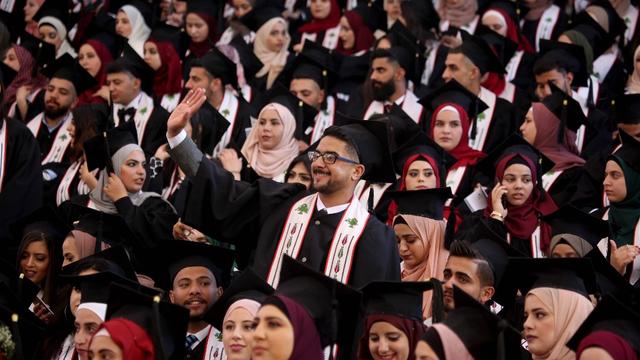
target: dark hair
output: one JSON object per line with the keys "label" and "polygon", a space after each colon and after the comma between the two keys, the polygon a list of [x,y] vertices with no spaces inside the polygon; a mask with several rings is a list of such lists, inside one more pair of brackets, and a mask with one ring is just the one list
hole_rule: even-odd
{"label": "dark hair", "polygon": [[478,265],[476,274],[478,277],[482,286],[494,286],[494,276],[490,265],[485,257],[471,247],[471,244],[465,240],[456,240],[451,243],[449,250],[449,256],[465,258],[473,261]]}
{"label": "dark hair", "polygon": [[346,144],[345,148],[348,155],[351,156],[354,161],[359,162],[358,148],[356,144],[350,139],[340,127],[336,126],[331,126],[325,130],[323,137],[330,136],[342,141]]}
{"label": "dark hair", "polygon": [[18,271],[22,272],[20,263],[22,259],[22,255],[28,246],[32,243],[42,241],[44,242],[48,252],[49,262],[46,275],[40,287],[43,292],[43,301],[52,307],[53,303],[52,302],[56,300],[56,286],[57,270],[61,267],[60,256],[57,256],[54,237],[39,230],[33,230],[25,234],[22,239],[18,248],[16,266],[17,264]]}
{"label": "dark hair", "polygon": [[209,77],[216,79],[219,79],[226,85],[223,80],[223,76],[222,75],[219,71],[215,71],[215,70],[208,67],[199,59],[196,59],[191,62],[190,68],[197,67],[203,68],[205,70]]}
{"label": "dark hair", "polygon": [[568,66],[564,63],[548,57],[542,57],[535,61],[533,68],[534,75],[538,76],[545,73],[550,71],[555,70],[562,73],[562,74],[566,74],[570,70]]}
{"label": "dark hair", "polygon": [[[311,174],[311,161],[308,156],[308,153],[305,152],[293,159],[289,165],[285,174],[285,182],[287,182],[289,177],[289,175],[294,166],[295,166],[300,163],[302,163],[305,167],[307,171]],[[313,178],[311,178],[311,183],[310,188],[314,187],[313,186]]]}
{"label": "dark hair", "polygon": [[[387,58],[389,62],[393,63],[395,65],[400,66],[400,62],[397,56],[389,49],[376,49],[372,51],[371,56],[371,62],[376,59],[379,58]],[[391,41],[389,38],[388,39]]]}
{"label": "dark hair", "polygon": [[123,73],[125,73],[135,78],[140,78],[134,74],[130,67],[123,63],[124,62],[115,61],[107,65],[106,70],[106,74]]}
{"label": "dark hair", "polygon": [[73,116],[72,121],[75,127],[74,144],[71,160],[77,160],[82,155],[84,142],[94,137],[97,133],[97,118],[100,114],[91,106],[81,106],[75,108],[72,110]]}

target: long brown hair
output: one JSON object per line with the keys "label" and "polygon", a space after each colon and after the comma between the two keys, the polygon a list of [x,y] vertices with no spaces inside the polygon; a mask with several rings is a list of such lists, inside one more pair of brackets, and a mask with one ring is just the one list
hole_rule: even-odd
{"label": "long brown hair", "polygon": [[24,235],[18,249],[16,263],[18,271],[22,272],[20,263],[24,252],[29,245],[35,242],[42,241],[44,242],[48,252],[49,262],[46,275],[40,287],[43,292],[43,301],[51,306],[53,301],[56,299],[56,278],[57,270],[61,267],[60,256],[57,256],[53,236],[47,234],[39,230],[33,230]]}

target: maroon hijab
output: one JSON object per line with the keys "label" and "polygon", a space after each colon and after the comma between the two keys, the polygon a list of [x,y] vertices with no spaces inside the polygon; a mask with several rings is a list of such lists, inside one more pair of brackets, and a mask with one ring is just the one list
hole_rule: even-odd
{"label": "maroon hijab", "polygon": [[93,96],[106,82],[106,71],[107,65],[113,61],[112,55],[108,48],[100,41],[90,39],[85,42],[94,49],[101,62],[101,66],[95,77],[97,84],[93,87],[84,91],[78,98],[78,104],[81,105],[83,104],[100,103],[106,102],[100,96]]}
{"label": "maroon hijab", "polygon": [[433,113],[430,124],[430,132],[429,134],[432,139],[434,138],[434,131],[437,115],[446,107],[453,107],[458,113],[461,119],[462,135],[460,140],[457,146],[449,152],[458,161],[449,169],[452,170],[462,166],[472,166],[485,157],[486,157],[486,154],[470,147],[468,143],[469,142],[468,135],[471,123],[466,111],[460,106],[454,103],[443,103],[437,107]]}
{"label": "maroon hijab", "polygon": [[182,68],[180,58],[175,48],[171,43],[158,41],[150,38],[148,41],[154,43],[157,47],[161,62],[161,65],[159,69],[155,71],[154,84],[153,88],[154,94],[158,99],[165,95],[178,93],[181,91],[182,73]]}
{"label": "maroon hijab", "polygon": [[624,338],[610,331],[600,330],[592,333],[584,338],[580,343],[576,352],[576,356],[579,358],[582,353],[588,348],[593,347],[598,347],[604,350],[613,358],[619,360],[637,360],[638,358],[633,348]]}
{"label": "maroon hijab", "polygon": [[373,314],[367,316],[365,322],[365,331],[359,342],[357,360],[374,360],[369,349],[369,332],[374,323],[381,322],[387,322],[401,331],[406,335],[409,341],[409,359],[415,359],[415,348],[428,328],[420,321],[387,314]]}
{"label": "maroon hijab", "polygon": [[301,305],[287,296],[281,295],[276,295],[269,299],[265,303],[271,304],[277,306],[280,310],[284,312],[292,324],[294,332],[294,345],[290,360],[323,360],[324,356],[320,338],[315,322],[306,309]]}
{"label": "maroon hijab", "polygon": [[[498,163],[496,167],[496,179],[501,182],[503,179],[505,170],[511,165],[516,164],[522,164],[527,166],[531,171],[533,186],[533,190],[531,194],[524,204],[517,206],[507,203],[507,216],[503,221],[510,235],[520,239],[528,239],[535,230],[538,225],[538,220],[540,216],[547,215],[557,210],[557,207],[553,200],[538,184],[538,172],[534,161],[519,153],[505,155]],[[540,225],[541,229],[541,249],[546,253],[548,253],[551,237],[551,227],[547,224],[541,221]],[[488,205],[484,212],[488,218],[493,211],[491,194],[489,194]]]}
{"label": "maroon hijab", "polygon": [[208,38],[201,42],[195,42],[191,40],[189,47],[190,52],[199,58],[206,54],[215,44],[217,40],[216,31],[216,20],[214,17],[207,14],[193,12],[198,16],[205,21],[209,29]]}
{"label": "maroon hijab", "polygon": [[38,72],[35,76],[32,76],[33,69],[37,66],[35,60],[29,52],[24,48],[15,44],[12,46],[16,54],[17,59],[20,64],[20,68],[12,82],[6,87],[4,94],[3,103],[9,105],[15,101],[18,88],[24,85],[30,85],[34,87],[32,91],[45,86],[47,83],[47,79]]}
{"label": "maroon hijab", "polygon": [[354,33],[355,39],[353,48],[349,49],[344,48],[342,40],[339,40],[336,51],[346,55],[352,55],[361,51],[370,49],[375,41],[374,35],[367,25],[359,12],[353,10],[351,11],[347,11],[344,15]]}
{"label": "maroon hijab", "polygon": [[315,19],[313,18],[308,22],[302,25],[298,30],[299,33],[317,33],[328,29],[333,28],[339,24],[341,13],[340,7],[337,0],[331,0],[331,7],[330,11],[328,15],[325,19]]}

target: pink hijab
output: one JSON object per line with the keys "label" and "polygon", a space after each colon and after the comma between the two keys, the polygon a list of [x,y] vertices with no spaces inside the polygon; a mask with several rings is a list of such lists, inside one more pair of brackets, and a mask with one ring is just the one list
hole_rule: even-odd
{"label": "pink hijab", "polygon": [[[80,259],[87,257],[95,253],[96,237],[93,236],[83,231],[77,230],[72,230],[71,234],[73,238],[80,257]],[[109,249],[109,245],[103,242],[101,245],[101,250]]]}
{"label": "pink hijab", "polygon": [[269,103],[260,111],[259,119],[266,110],[275,110],[277,113],[283,125],[282,136],[279,143],[272,149],[262,149],[259,144],[259,140],[260,136],[257,124],[253,126],[241,150],[242,155],[246,158],[251,167],[262,177],[269,178],[273,178],[284,173],[292,160],[297,156],[299,151],[297,141],[294,137],[296,125],[296,121],[292,113],[285,107],[277,103]]}
{"label": "pink hijab", "polygon": [[572,360],[576,358],[575,353],[565,345],[567,343],[591,312],[593,309],[593,304],[584,296],[575,292],[563,289],[543,287],[533,289],[528,292],[527,297],[534,296],[538,298],[548,309],[554,315],[554,332],[556,335],[556,342],[552,349],[546,354],[540,355],[532,354],[533,360]]}
{"label": "pink hijab", "polygon": [[[432,278],[443,280],[443,273],[449,253],[444,247],[446,221],[442,220],[436,220],[420,216],[400,214],[395,218],[402,217],[409,227],[419,238],[422,242],[427,254],[425,261],[414,267],[409,267],[403,263],[402,266],[401,277],[402,281],[426,281]],[[423,318],[425,319],[431,316],[431,307],[432,291],[427,291],[423,293]]]}
{"label": "pink hijab", "polygon": [[455,332],[454,332],[448,327],[445,324],[439,323],[432,325],[432,327],[438,334],[440,338],[444,353],[445,359],[468,360],[472,360],[474,359],[467,349],[465,345]]}
{"label": "pink hijab", "polygon": [[553,171],[561,171],[576,166],[584,166],[585,160],[578,156],[578,150],[575,145],[576,135],[573,131],[565,128],[565,135],[562,143],[558,143],[558,134],[560,126],[560,120],[542,103],[532,103],[533,113],[533,118],[537,131],[533,146],[555,163]]}

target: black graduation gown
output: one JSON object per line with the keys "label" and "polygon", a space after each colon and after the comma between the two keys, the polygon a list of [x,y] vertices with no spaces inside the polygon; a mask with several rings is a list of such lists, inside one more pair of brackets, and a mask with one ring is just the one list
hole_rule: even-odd
{"label": "black graduation gown", "polygon": [[5,123],[7,134],[4,172],[2,187],[0,194],[0,254],[4,254],[11,262],[15,261],[15,254],[9,254],[6,247],[17,247],[18,243],[13,243],[9,230],[9,225],[39,208],[42,204],[43,190],[40,151],[36,140],[28,128],[18,120],[6,119]]}
{"label": "black graduation gown", "polygon": [[[27,123],[40,113],[44,111],[44,97],[46,90],[42,89],[36,96],[33,101],[28,103],[28,107],[26,115],[24,119],[20,119],[25,123]],[[16,109],[16,118],[20,118],[20,112]]]}
{"label": "black graduation gown", "polygon": [[[62,119],[58,126],[50,132],[47,126],[44,124],[41,125],[35,137],[38,143],[41,155],[41,160],[43,160],[48,154],[52,147],[59,130],[62,131],[61,125],[62,127],[64,123]],[[69,158],[69,154],[71,151],[71,146],[67,146],[64,154],[62,160],[63,163],[68,163]]]}
{"label": "black graduation gown", "polygon": [[[56,206],[56,197],[57,191],[63,177],[68,169],[70,164],[66,162],[57,162],[53,163],[48,163],[42,166],[43,171],[47,172],[48,176],[43,176],[43,187],[44,193],[43,204]],[[78,195],[77,191],[77,187],[80,180],[78,176],[75,176],[72,181],[69,187],[70,196]]]}
{"label": "black graduation gown", "polygon": [[[525,20],[521,28],[523,34],[530,43],[535,48],[536,41],[535,40],[537,29],[539,22],[543,18],[536,20]],[[565,13],[561,9],[556,23],[552,32],[551,39],[557,39],[567,28],[567,17]]]}
{"label": "black graduation gown", "polygon": [[166,143],[167,122],[169,115],[169,113],[157,103],[154,103],[154,109],[148,120],[144,133],[143,140],[140,146],[148,156],[152,156],[160,146]]}
{"label": "black graduation gown", "polygon": [[587,119],[589,125],[586,129],[583,147],[580,156],[587,160],[593,156],[599,154],[604,149],[609,149],[612,143],[612,134],[610,130],[611,126],[609,123],[609,118],[606,113],[596,108],[590,110]]}
{"label": "black graduation gown", "polygon": [[570,203],[584,211],[589,212],[594,209],[600,209],[604,207],[603,198],[603,191],[604,172],[609,155],[618,144],[614,143],[602,149],[600,153],[596,154],[589,158],[583,166],[584,170],[581,176],[577,181],[576,190],[573,195]]}
{"label": "black graduation gown", "polygon": [[553,183],[547,192],[551,196],[558,208],[570,203],[578,187],[578,181],[583,175],[585,171],[582,166],[574,166],[563,171]]}
{"label": "black graduation gown", "polygon": [[[265,179],[261,179],[251,184],[244,182],[234,181],[232,175],[212,161],[203,159],[194,178],[183,221],[218,240],[236,244],[239,263],[249,262],[258,274],[266,278],[279,239],[291,206],[302,197],[309,195],[301,184],[282,184]],[[349,284],[359,288],[374,280],[400,281],[399,257],[394,232],[372,215],[366,226],[355,252]],[[306,239],[299,254],[298,259],[318,271],[322,272],[328,251],[329,245],[342,213],[322,216],[313,215],[306,234]]]}
{"label": "black graduation gown", "polygon": [[531,99],[526,95],[527,93],[521,90],[521,88],[516,87],[514,99],[513,99],[512,103],[514,107],[516,124],[521,124],[524,120],[526,114],[531,106]]}
{"label": "black graduation gown", "polygon": [[625,93],[624,92],[628,76],[624,65],[620,59],[616,59],[612,65],[603,81],[600,83],[597,103],[597,107],[606,113],[610,110],[611,99],[612,100]]}
{"label": "black graduation gown", "polygon": [[[493,231],[503,239],[507,239],[507,229],[503,222],[492,218],[486,218],[484,215],[484,210],[479,210],[464,217],[463,221],[459,226],[455,238],[457,240],[466,240],[470,242],[476,242],[481,220],[485,221]],[[515,249],[531,257],[532,256],[531,247],[531,240],[518,238],[511,236],[510,239],[510,245]]]}

